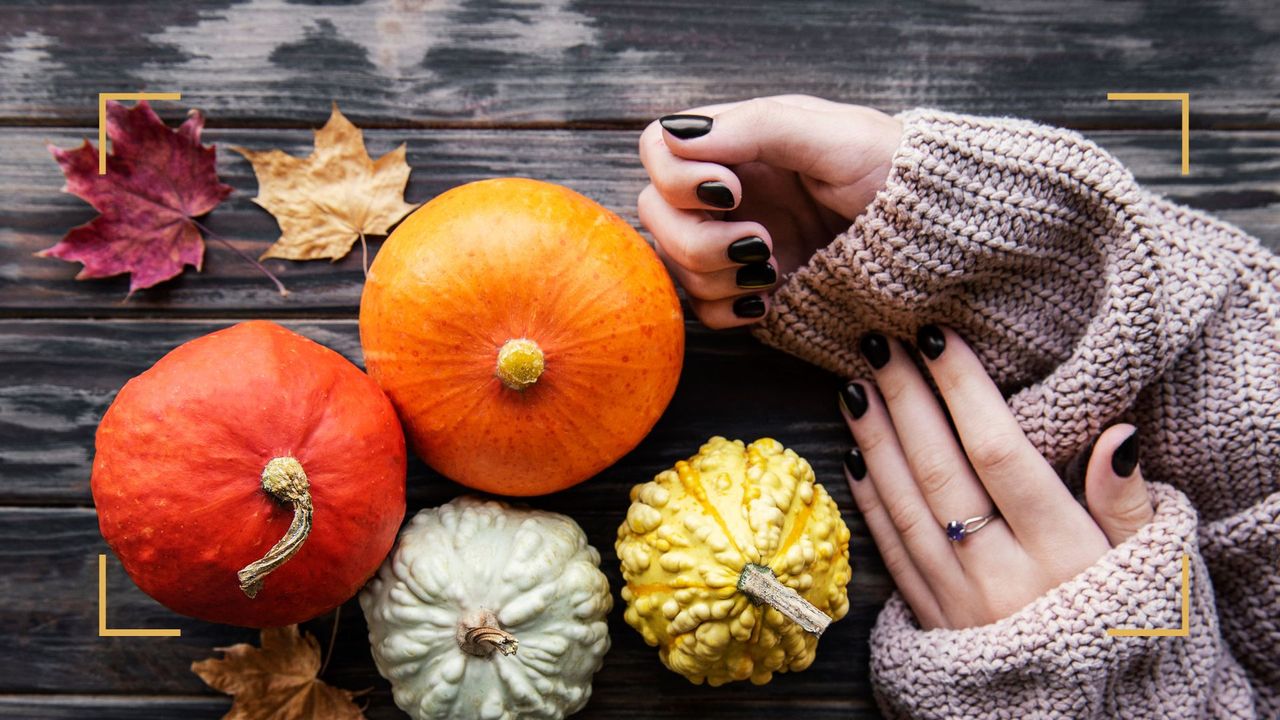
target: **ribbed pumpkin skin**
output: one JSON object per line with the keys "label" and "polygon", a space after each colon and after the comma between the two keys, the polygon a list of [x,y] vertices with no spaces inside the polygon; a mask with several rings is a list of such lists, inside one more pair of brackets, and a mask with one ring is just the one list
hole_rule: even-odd
{"label": "ribbed pumpkin skin", "polygon": [[[536,495],[563,489],[591,477],[634,448],[653,426],[674,394],[683,359],[683,318],[673,284],[652,248],[623,219],[567,188],[532,180],[507,178],[476,182],[450,190],[410,215],[384,243],[370,270],[361,302],[360,331],[368,371],[390,396],[419,455],[441,473],[469,487],[506,495]],[[499,348],[515,337],[535,340],[545,355],[545,370],[535,384],[517,392],[494,376]]]}
{"label": "ribbed pumpkin skin", "polygon": [[[106,413],[97,430],[92,489],[102,534],[137,586],[177,613],[209,621],[252,627],[282,626],[310,619],[352,598],[389,553],[405,513],[405,443],[394,409],[375,383],[341,355],[273,323],[254,320],[198,338],[177,348],[125,385]],[[265,493],[260,478],[267,461],[285,454],[297,458],[307,475],[314,506],[313,528],[299,552],[268,576],[256,598],[250,599],[239,588],[237,571],[262,557],[287,532],[294,512]]]}

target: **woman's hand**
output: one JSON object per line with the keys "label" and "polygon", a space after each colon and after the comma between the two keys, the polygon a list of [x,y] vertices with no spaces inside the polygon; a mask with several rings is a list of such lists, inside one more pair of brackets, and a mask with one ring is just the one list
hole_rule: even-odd
{"label": "woman's hand", "polygon": [[768,310],[767,294],[781,276],[794,271],[851,224],[885,184],[902,131],[898,120],[870,108],[835,103],[806,96],[782,96],[697,108],[665,117],[649,126],[640,138],[640,156],[652,182],[638,197],[639,218],[655,238],[659,255],[689,295],[693,311],[708,327],[721,328],[756,322]]}
{"label": "woman's hand", "polygon": [[[923,628],[962,628],[987,624],[1010,615],[1095,563],[1112,546],[1120,543],[1153,519],[1154,511],[1139,469],[1136,428],[1120,424],[1105,431],[1095,444],[1086,472],[1087,509],[1076,501],[1054,471],[1029,442],[975,354],[954,332],[928,325],[918,332],[917,345],[953,420],[955,430],[902,344],[875,333],[862,338],[861,351],[875,370],[875,384],[854,381],[841,392],[841,407],[857,445],[844,460],[851,490],[896,585]],[[996,514],[979,529],[980,520],[969,523],[968,532],[949,524]]]}

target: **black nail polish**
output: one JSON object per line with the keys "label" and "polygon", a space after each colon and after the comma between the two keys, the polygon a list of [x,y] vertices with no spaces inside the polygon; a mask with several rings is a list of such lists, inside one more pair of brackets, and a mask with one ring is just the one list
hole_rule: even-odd
{"label": "black nail polish", "polygon": [[737,298],[733,303],[732,308],[734,313],[737,317],[744,318],[758,318],[764,316],[766,312],[766,305],[763,299],[757,295],[750,295]]}
{"label": "black nail polish", "polygon": [[765,263],[752,263],[738,268],[736,275],[736,284],[742,288],[755,288],[772,286],[777,280],[776,272],[772,265]]}
{"label": "black nail polish", "polygon": [[844,387],[838,395],[840,401],[845,409],[854,420],[858,419],[864,415],[868,407],[868,400],[865,390],[861,384],[856,382],[851,382]]}
{"label": "black nail polish", "polygon": [[734,205],[734,197],[732,192],[724,182],[714,181],[708,181],[700,184],[696,190],[696,195],[701,202],[719,209],[731,209]]}
{"label": "black nail polish", "polygon": [[703,136],[711,130],[713,123],[713,119],[706,116],[686,114],[673,114],[659,118],[660,125],[677,138],[687,140]]}
{"label": "black nail polish", "polygon": [[917,348],[930,360],[935,360],[941,355],[945,348],[945,335],[936,325],[928,324],[918,328],[916,339]]}
{"label": "black nail polish", "polygon": [[862,353],[875,370],[882,368],[890,360],[890,349],[887,339],[879,333],[871,332],[863,336],[860,342],[860,349]]}
{"label": "black nail polish", "polygon": [[1138,432],[1135,428],[1133,433],[1120,444],[1113,453],[1111,462],[1112,468],[1116,475],[1120,477],[1128,477],[1133,473],[1139,462],[1139,451]]}
{"label": "black nail polish", "polygon": [[751,236],[734,241],[728,247],[728,256],[731,261],[737,263],[759,263],[768,261],[772,255],[767,243],[761,237]]}
{"label": "black nail polish", "polygon": [[856,481],[860,481],[865,478],[867,470],[864,459],[859,449],[854,447],[847,452],[844,457],[844,463],[852,478]]}

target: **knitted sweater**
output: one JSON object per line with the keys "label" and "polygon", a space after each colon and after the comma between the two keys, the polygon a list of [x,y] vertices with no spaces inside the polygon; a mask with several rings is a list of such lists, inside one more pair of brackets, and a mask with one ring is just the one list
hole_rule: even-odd
{"label": "knitted sweater", "polygon": [[[850,378],[869,376],[856,341],[871,328],[909,339],[923,322],[946,323],[965,337],[982,358],[1032,442],[1063,473],[1109,423],[1133,422],[1142,432],[1142,467],[1156,505],[1155,520],[1085,571],[1006,619],[974,629],[922,631],[899,595],[890,598],[871,636],[872,677],[883,713],[892,718],[1029,717],[1096,718],[1280,718],[1280,260],[1233,226],[1145,192],[1113,157],[1075,133],[1025,122],[917,110],[902,114],[905,133],[886,186],[852,226],[780,285],[770,313],[754,332],[762,341]],[[1187,637],[1112,637],[1108,627],[1177,628],[1181,626],[1181,557],[1190,557],[1190,623]]]}

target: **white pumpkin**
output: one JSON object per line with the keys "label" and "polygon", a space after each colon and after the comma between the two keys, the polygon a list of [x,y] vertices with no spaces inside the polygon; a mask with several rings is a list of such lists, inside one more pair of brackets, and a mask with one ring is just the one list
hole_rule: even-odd
{"label": "white pumpkin", "polygon": [[435,718],[499,720],[521,718],[556,720],[581,709],[590,697],[592,679],[610,645],[606,617],[613,604],[607,580],[599,568],[600,557],[576,522],[565,516],[467,496],[418,513],[401,533],[395,550],[359,596],[369,628],[373,656],[380,673],[390,681],[397,705],[416,720]]}

